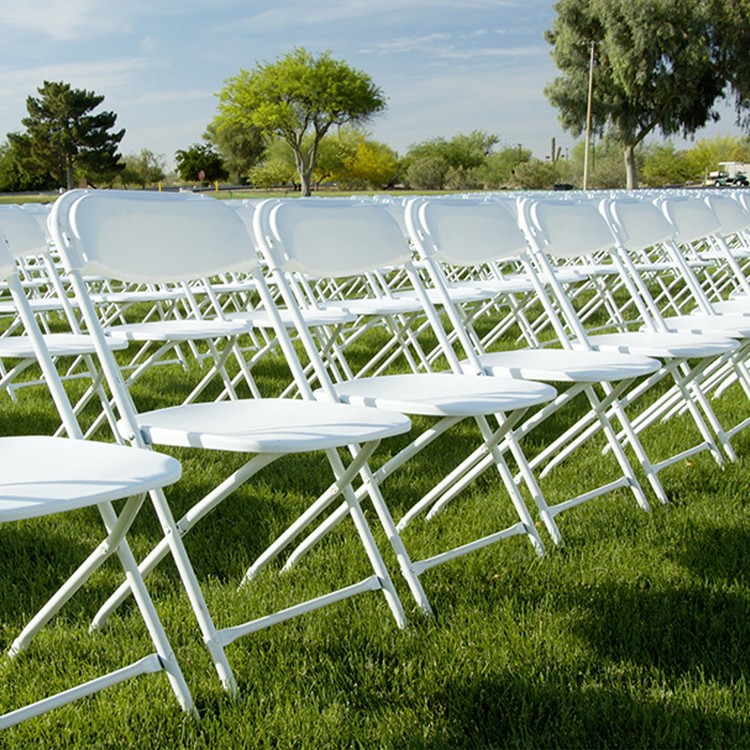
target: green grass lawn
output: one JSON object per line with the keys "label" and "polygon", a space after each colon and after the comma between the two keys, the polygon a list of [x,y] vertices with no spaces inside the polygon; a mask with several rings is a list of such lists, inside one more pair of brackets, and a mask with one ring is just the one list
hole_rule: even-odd
{"label": "green grass lawn", "polygon": [[[380,593],[358,597],[239,640],[227,650],[241,689],[236,700],[222,692],[173,565],[167,560],[147,581],[202,716],[198,723],[181,713],[163,675],[139,678],[0,733],[0,748],[431,748],[750,748],[750,462],[750,436],[742,432],[734,442],[741,460],[721,470],[706,453],[660,474],[672,503],[643,513],[623,490],[564,513],[559,521],[565,544],[556,550],[542,529],[548,553],[542,558],[519,536],[425,573],[421,579],[437,613],[433,620],[417,613],[381,532],[376,534],[411,620],[409,629],[398,630]],[[329,481],[319,455],[282,458],[235,494],[184,539],[217,625],[229,625],[360,578],[367,570],[352,528],[342,524],[286,575],[271,567],[241,593],[236,586],[248,565]],[[101,633],[87,633],[91,616],[120,580],[116,565],[107,565],[19,659],[0,662],[0,712],[150,652],[141,618],[126,604]],[[97,512],[90,510],[0,527],[0,646],[7,647],[26,621],[102,537]],[[418,519],[403,535],[414,558],[515,520],[498,477],[487,473],[432,523]],[[474,435],[468,425],[440,440],[382,486],[396,519],[452,464]],[[174,450],[183,463],[183,480],[167,492],[176,517],[243,460],[241,456]],[[607,480],[611,464],[597,439],[541,483],[550,500],[567,496],[584,483]],[[54,430],[56,417],[41,387],[19,391],[17,403],[1,393],[1,434]],[[177,396],[193,373],[166,366],[153,369],[133,390],[138,404]],[[646,442],[657,454],[690,437],[690,424],[677,418],[648,430]],[[138,556],[160,539],[155,517],[146,507],[129,536]],[[260,382],[269,393],[279,390],[286,377],[281,362],[270,360],[257,370]],[[737,420],[750,412],[738,388],[724,396],[720,413]],[[379,464],[408,438],[385,440],[372,463]],[[553,423],[529,438],[530,449],[548,439]]]}

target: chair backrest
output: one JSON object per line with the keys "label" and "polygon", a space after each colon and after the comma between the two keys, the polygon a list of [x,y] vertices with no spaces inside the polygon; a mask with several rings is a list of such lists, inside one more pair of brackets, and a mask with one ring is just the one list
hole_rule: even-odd
{"label": "chair backrest", "polygon": [[0,229],[0,281],[7,281],[9,277],[15,273],[15,263],[9,247],[8,241],[1,228]]}
{"label": "chair backrest", "polygon": [[50,229],[67,269],[94,276],[105,276],[133,282],[167,283],[200,278],[231,271],[249,271],[257,265],[258,259],[247,230],[241,218],[221,201],[203,196],[143,192],[74,190],[61,196],[55,204],[50,217]]}
{"label": "chair backrest", "polygon": [[750,212],[750,197],[747,192],[743,190],[739,190],[733,193],[734,198],[746,211]]}
{"label": "chair backrest", "polygon": [[720,233],[725,237],[747,230],[750,225],[750,212],[747,211],[740,202],[731,197],[723,195],[707,195],[705,201],[716,215],[720,223]]}
{"label": "chair backrest", "polygon": [[263,204],[255,210],[256,238],[265,243],[264,251],[272,257],[274,265],[288,272],[299,272],[318,278],[351,276],[403,263],[411,259],[411,251],[395,218],[379,204],[329,199],[292,199]]}
{"label": "chair backrest", "polygon": [[407,226],[414,239],[421,229],[431,242],[432,257],[437,261],[459,266],[470,266],[521,255],[527,251],[528,245],[510,209],[498,201],[435,199],[424,198],[412,201],[407,208]]}
{"label": "chair backrest", "polygon": [[556,200],[544,199],[525,204],[529,221],[528,231],[542,235],[544,244],[543,251],[552,255],[564,258],[574,258],[610,249],[615,245],[616,240],[604,218],[599,212],[593,202],[579,202],[572,200]]}
{"label": "chair backrest", "polygon": [[691,243],[714,234],[718,234],[721,229],[721,223],[716,214],[708,204],[699,198],[683,197],[667,197],[659,200],[658,205],[675,228],[678,240],[687,243]]}
{"label": "chair backrest", "polygon": [[629,250],[638,251],[674,238],[676,231],[674,227],[652,202],[623,198],[616,198],[604,202],[602,206],[608,213],[612,221],[614,231],[623,246]]}
{"label": "chair backrest", "polygon": [[[446,358],[454,371],[461,372],[462,368],[448,340],[437,312],[412,264],[412,252],[398,222],[385,206],[380,203],[330,199],[291,199],[262,204],[255,213],[256,240],[269,265],[271,272],[289,307],[293,308],[292,296],[284,275],[300,272],[317,278],[332,278],[358,275],[384,268],[397,268],[404,270],[411,283],[411,289],[418,299],[420,308],[427,316],[437,337],[441,340]],[[308,354],[321,372],[319,381],[324,384],[327,378],[311,344],[306,343]],[[299,330],[300,335],[305,339],[304,331]]]}
{"label": "chair backrest", "polygon": [[10,245],[10,251],[16,257],[41,254],[47,251],[48,247],[46,238],[37,219],[29,212],[16,205],[9,204],[0,206],[0,226]]}
{"label": "chair backrest", "polygon": [[53,204],[46,203],[42,204],[38,203],[25,203],[20,205],[21,209],[32,216],[36,220],[48,242],[52,241],[47,222]]}
{"label": "chair backrest", "polygon": [[8,241],[0,227],[0,280],[7,283],[26,334],[32,343],[36,358],[42,369],[48,389],[52,396],[68,436],[74,438],[82,438],[83,436],[71,405],[44,341],[34,313],[18,278],[16,264],[10,249]]}

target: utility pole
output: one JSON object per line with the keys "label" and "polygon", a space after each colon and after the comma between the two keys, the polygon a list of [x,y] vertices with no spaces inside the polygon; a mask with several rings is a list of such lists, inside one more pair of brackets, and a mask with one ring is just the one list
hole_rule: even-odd
{"label": "utility pole", "polygon": [[595,42],[591,41],[589,77],[587,111],[585,145],[583,182],[583,190],[587,190],[588,184],[589,147],[590,140],[591,124],[592,99],[593,93],[593,72],[594,64]]}

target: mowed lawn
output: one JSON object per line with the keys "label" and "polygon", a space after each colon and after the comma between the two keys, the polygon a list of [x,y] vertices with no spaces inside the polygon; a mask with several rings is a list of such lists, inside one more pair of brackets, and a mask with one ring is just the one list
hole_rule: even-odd
{"label": "mowed lawn", "polygon": [[[182,715],[163,675],[140,678],[0,733],[0,747],[161,748],[733,748],[750,747],[750,433],[739,433],[734,442],[740,460],[721,469],[706,452],[661,473],[671,504],[661,507],[644,483],[653,511],[640,511],[630,493],[621,490],[568,511],[558,519],[565,543],[556,549],[542,528],[547,553],[540,559],[526,539],[518,536],[424,573],[422,582],[437,614],[427,619],[416,610],[371,508],[365,508],[410,618],[409,629],[398,630],[380,593],[358,597],[241,639],[227,650],[241,690],[234,700],[221,690],[173,564],[166,560],[147,581],[198,706],[200,722]],[[274,565],[241,592],[237,587],[246,568],[331,480],[320,455],[288,456],[269,467],[197,526],[184,540],[209,604],[219,626],[237,623],[365,575],[368,567],[350,523],[342,524],[286,574]],[[120,580],[116,564],[107,565],[17,661],[0,661],[0,708],[3,712],[151,651],[137,610],[126,604],[101,632],[88,633],[91,616]],[[25,623],[101,538],[101,524],[95,509],[0,527],[0,645],[6,649]],[[488,472],[431,523],[418,518],[403,534],[415,559],[515,521],[498,475]],[[459,460],[477,436],[468,423],[442,438],[382,485],[396,520]],[[176,517],[244,461],[243,456],[176,449],[184,479],[167,492]],[[609,480],[612,462],[597,437],[540,483],[551,502]],[[0,394],[1,434],[54,432],[58,421],[43,386]],[[156,367],[133,388],[136,402],[143,410],[181,399],[198,373],[176,366]],[[648,429],[643,440],[656,458],[695,439],[693,425],[682,416]],[[160,538],[155,517],[147,506],[130,533],[131,545],[140,557]],[[266,394],[279,393],[288,378],[282,361],[270,356],[253,371]],[[523,443],[532,455],[585,407],[582,402],[530,435]],[[717,405],[719,415],[731,423],[750,415],[750,405],[736,386]],[[377,466],[409,440],[405,435],[382,443],[372,463]]]}

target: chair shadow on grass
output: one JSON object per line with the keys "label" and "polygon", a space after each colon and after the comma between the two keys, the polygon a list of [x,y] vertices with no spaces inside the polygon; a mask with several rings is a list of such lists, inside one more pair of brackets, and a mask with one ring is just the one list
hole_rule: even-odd
{"label": "chair shadow on grass", "polygon": [[462,680],[450,681],[438,692],[425,697],[440,713],[431,737],[404,737],[401,747],[440,748],[488,748],[511,747],[557,748],[617,748],[738,747],[747,746],[748,730],[742,723],[698,707],[687,708],[650,695],[637,695],[625,685],[621,687],[575,684],[580,678],[574,671],[568,674],[563,671],[534,681],[511,674],[491,677],[469,676]]}
{"label": "chair shadow on grass", "polygon": [[[0,570],[4,571],[0,579],[0,620],[9,628],[14,638],[17,634],[14,630],[24,626],[32,613],[46,603],[52,593],[63,584],[93,550],[91,539],[80,533],[83,526],[96,528],[95,521],[101,526],[101,522],[95,509],[84,509],[68,516],[76,515],[78,526],[67,533],[69,527],[55,528],[55,522],[60,523],[59,516],[35,519],[0,526]],[[105,584],[98,573],[86,583],[85,588],[90,597],[74,597],[67,603],[64,611],[69,615],[85,608],[83,599],[96,599],[97,594],[91,593],[100,586],[99,598],[103,601],[109,593],[110,584]]]}

